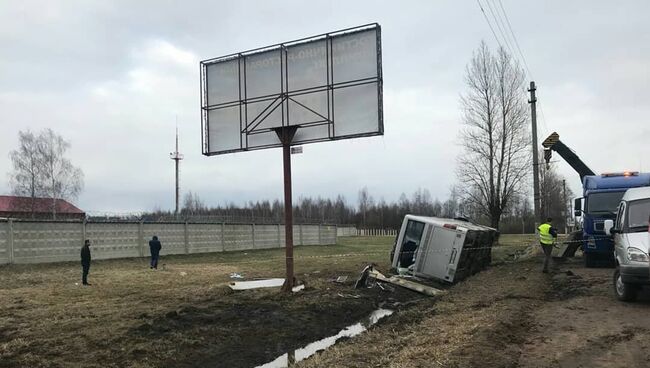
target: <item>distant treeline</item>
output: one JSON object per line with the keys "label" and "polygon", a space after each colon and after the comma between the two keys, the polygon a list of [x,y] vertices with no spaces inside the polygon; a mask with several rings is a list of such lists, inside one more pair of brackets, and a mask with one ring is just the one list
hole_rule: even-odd
{"label": "distant treeline", "polygon": [[[366,187],[359,191],[356,203],[351,203],[339,194],[335,199],[323,198],[300,197],[294,204],[293,216],[295,224],[318,223],[345,224],[367,229],[399,229],[405,214],[412,214],[450,218],[462,216],[480,224],[489,224],[489,220],[477,210],[466,204],[459,195],[457,190],[452,189],[448,198],[443,201],[432,197],[427,189],[418,189],[409,196],[402,194],[396,202],[387,202],[383,198],[376,200]],[[284,203],[278,200],[250,202],[244,205],[231,204],[213,207],[206,206],[199,196],[190,192],[185,195],[182,208],[178,218],[192,222],[263,223],[282,223],[284,218]],[[534,229],[534,217],[531,203],[527,198],[519,197],[502,218],[499,230],[503,233],[531,233]],[[143,214],[142,219],[146,221],[166,221],[175,219],[173,212],[157,210]],[[564,226],[561,203],[552,207],[550,215],[559,220],[555,224],[562,230]]]}

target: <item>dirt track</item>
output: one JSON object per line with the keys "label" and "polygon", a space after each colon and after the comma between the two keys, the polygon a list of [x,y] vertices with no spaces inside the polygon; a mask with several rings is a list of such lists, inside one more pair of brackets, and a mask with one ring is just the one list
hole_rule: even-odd
{"label": "dirt track", "polygon": [[579,258],[560,265],[551,276],[539,273],[539,260],[534,260],[497,266],[451,289],[450,293],[433,304],[424,304],[403,313],[359,338],[337,347],[304,363],[300,367],[334,366],[343,367],[365,366],[410,367],[647,367],[650,359],[650,320],[646,317],[650,309],[650,303],[647,292],[643,293],[640,301],[633,304],[621,303],[614,298],[611,283],[612,269],[585,269]]}
{"label": "dirt track", "polygon": [[617,301],[613,295],[611,278],[612,269],[586,269],[572,263],[561,266],[562,271],[571,270],[577,275],[572,278],[560,273],[553,278],[556,295],[534,311],[533,328],[527,336],[522,348],[518,366],[526,367],[647,367],[650,363],[650,319],[646,317],[650,309],[650,304],[647,290],[636,303],[625,303]]}

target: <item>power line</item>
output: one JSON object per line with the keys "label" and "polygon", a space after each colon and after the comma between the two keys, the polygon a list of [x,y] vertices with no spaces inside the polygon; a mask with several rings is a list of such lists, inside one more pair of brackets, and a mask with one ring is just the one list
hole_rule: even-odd
{"label": "power line", "polygon": [[[505,23],[502,30],[501,23],[502,23],[501,16],[496,14],[495,13],[491,4],[490,0],[484,0],[487,4],[489,10],[492,15],[493,19],[494,19],[500,34],[506,44],[507,47],[511,55],[516,56],[511,45],[508,38],[504,32],[505,28]],[[495,7],[493,8],[496,8],[496,4]]]}
{"label": "power line", "polygon": [[[507,14],[501,0],[498,0],[501,10],[505,19],[505,23],[507,26],[519,54],[526,70],[531,80],[535,79],[529,67],[523,52],[522,51]],[[541,115],[541,121],[543,130],[545,135],[548,134],[549,130],[546,124],[546,121],[542,103],[538,101],[538,105]],[[498,14],[498,8],[497,11]],[[504,28],[505,29],[505,24]]]}
{"label": "power line", "polygon": [[483,14],[485,19],[488,24],[489,28],[490,28],[495,39],[501,48],[502,47],[503,47],[492,26],[479,0],[477,0],[477,5],[478,3],[479,7]]}
{"label": "power line", "polygon": [[502,4],[501,0],[498,0],[499,2],[500,7],[506,20],[507,25],[511,35],[513,39],[520,56],[521,56],[522,60],[527,71],[531,79],[534,79],[529,67],[526,61],[526,59],[519,45],[518,41],[510,23],[509,18]]}

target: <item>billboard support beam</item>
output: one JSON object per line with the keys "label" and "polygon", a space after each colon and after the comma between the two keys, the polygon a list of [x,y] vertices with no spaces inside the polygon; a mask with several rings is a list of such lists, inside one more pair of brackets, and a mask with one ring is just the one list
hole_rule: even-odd
{"label": "billboard support beam", "polygon": [[284,189],[284,198],[285,234],[286,276],[284,284],[282,288],[283,292],[291,292],[295,282],[294,275],[293,252],[293,220],[291,167],[291,158],[290,147],[294,136],[299,126],[285,126],[273,129],[282,143],[283,155]]}

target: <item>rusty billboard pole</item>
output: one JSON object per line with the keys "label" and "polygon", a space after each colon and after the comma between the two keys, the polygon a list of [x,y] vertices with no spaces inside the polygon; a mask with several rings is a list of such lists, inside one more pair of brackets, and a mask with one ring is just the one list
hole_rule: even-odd
{"label": "rusty billboard pole", "polygon": [[282,143],[283,163],[284,189],[284,198],[285,238],[286,278],[282,290],[286,292],[291,292],[295,282],[294,274],[293,251],[293,223],[292,190],[291,165],[291,142],[299,126],[288,126],[274,129],[278,137]]}

